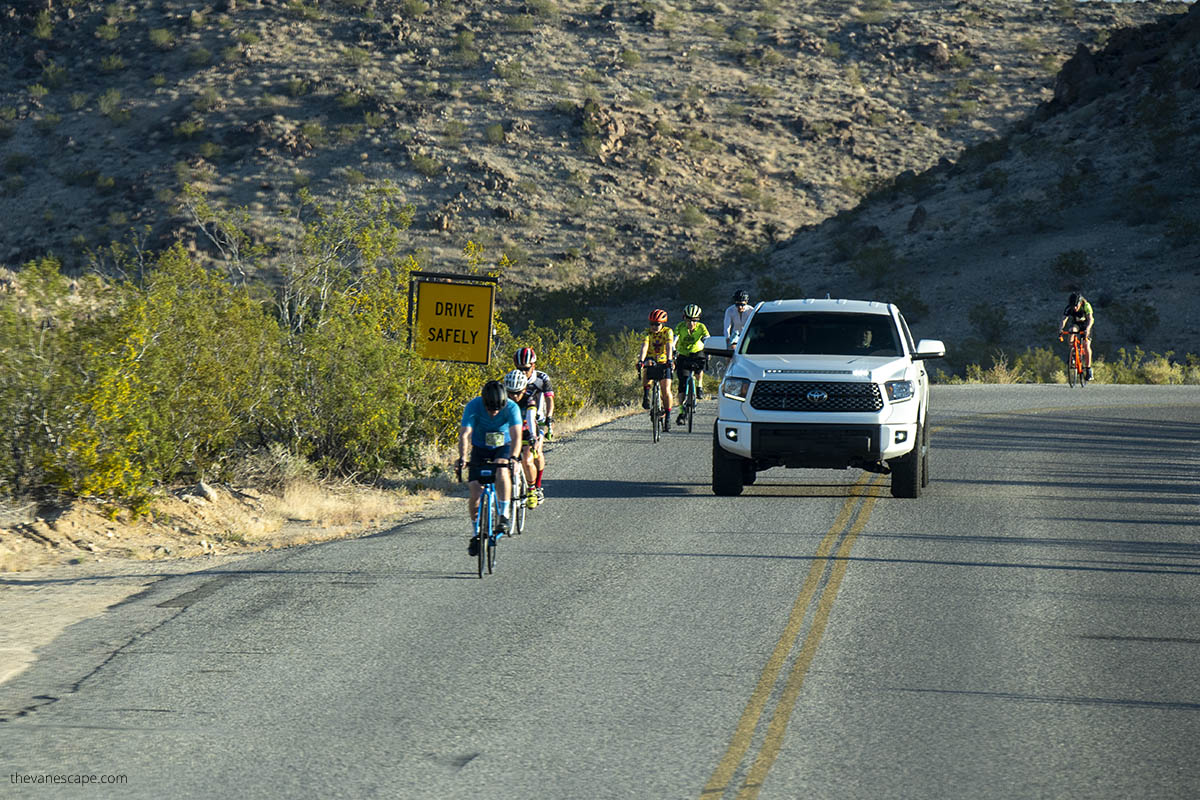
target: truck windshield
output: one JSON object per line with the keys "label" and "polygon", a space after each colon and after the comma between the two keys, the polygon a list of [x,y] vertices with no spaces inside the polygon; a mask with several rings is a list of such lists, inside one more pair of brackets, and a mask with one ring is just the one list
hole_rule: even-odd
{"label": "truck windshield", "polygon": [[898,356],[902,353],[895,326],[890,316],[880,314],[831,313],[797,311],[786,312],[758,312],[753,318],[744,335],[743,354],[800,355]]}

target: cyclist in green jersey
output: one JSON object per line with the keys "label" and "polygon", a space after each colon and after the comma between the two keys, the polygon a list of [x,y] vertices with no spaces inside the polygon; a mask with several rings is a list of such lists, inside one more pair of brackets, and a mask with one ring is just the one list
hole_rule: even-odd
{"label": "cyclist in green jersey", "polygon": [[[689,304],[683,309],[684,319],[675,329],[676,349],[676,367],[680,383],[679,394],[681,398],[685,395],[688,376],[695,372],[695,388],[697,401],[704,399],[702,384],[703,373],[707,366],[707,356],[704,351],[704,341],[710,334],[706,326],[700,322],[701,308],[695,304]],[[677,424],[683,424],[684,419],[682,412]]]}
{"label": "cyclist in green jersey", "polygon": [[1062,332],[1079,332],[1082,336],[1084,364],[1086,370],[1086,380],[1093,380],[1091,339],[1094,322],[1094,316],[1091,304],[1078,292],[1074,292],[1069,295],[1068,301],[1060,327]]}

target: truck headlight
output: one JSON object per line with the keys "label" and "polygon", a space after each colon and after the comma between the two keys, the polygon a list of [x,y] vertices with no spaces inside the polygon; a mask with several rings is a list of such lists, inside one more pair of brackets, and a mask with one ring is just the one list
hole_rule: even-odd
{"label": "truck headlight", "polygon": [[724,380],[721,387],[722,394],[728,398],[744,402],[746,400],[751,385],[751,381],[747,379],[727,376]]}
{"label": "truck headlight", "polygon": [[908,380],[899,380],[895,381],[889,381],[884,384],[889,401],[894,402],[898,402],[907,400],[913,397],[914,391],[914,385],[912,381]]}

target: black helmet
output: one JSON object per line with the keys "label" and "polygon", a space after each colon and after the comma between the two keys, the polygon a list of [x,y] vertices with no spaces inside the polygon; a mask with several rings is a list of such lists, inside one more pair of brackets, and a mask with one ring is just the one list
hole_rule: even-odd
{"label": "black helmet", "polygon": [[745,303],[749,303],[749,293],[745,290],[738,290],[733,293],[732,300],[733,304]]}
{"label": "black helmet", "polygon": [[485,407],[489,411],[498,411],[505,405],[506,397],[504,386],[500,381],[493,380],[486,383],[481,390],[481,394]]}
{"label": "black helmet", "polygon": [[1078,305],[1081,299],[1081,295],[1077,292],[1072,292],[1069,296],[1068,303],[1068,307],[1073,308]]}

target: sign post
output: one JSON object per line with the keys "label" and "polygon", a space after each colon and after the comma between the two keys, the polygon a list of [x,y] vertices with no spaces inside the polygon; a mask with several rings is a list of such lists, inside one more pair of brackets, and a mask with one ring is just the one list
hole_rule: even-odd
{"label": "sign post", "polygon": [[497,278],[424,272],[413,272],[409,287],[410,343],[421,357],[432,360],[488,364],[490,359]]}

